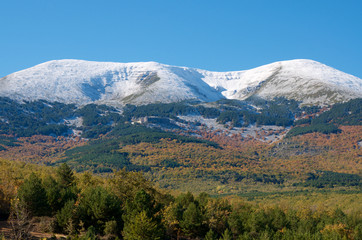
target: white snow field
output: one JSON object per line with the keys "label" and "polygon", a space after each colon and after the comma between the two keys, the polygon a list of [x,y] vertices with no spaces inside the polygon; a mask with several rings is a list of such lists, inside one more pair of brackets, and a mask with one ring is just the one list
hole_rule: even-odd
{"label": "white snow field", "polygon": [[228,72],[215,72],[192,68],[171,66],[154,62],[125,63],[97,62],[78,60],[54,60],[14,73],[0,79],[0,96],[7,97],[21,101],[25,100],[30,101],[42,99],[49,101],[55,101],[80,105],[91,103],[99,103],[112,105],[137,104],[144,104],[161,102],[166,103],[193,99],[205,102],[210,102],[225,98],[242,100],[253,95],[268,99],[276,97],[284,97],[301,101],[305,104],[311,104],[324,105],[348,100],[362,96],[362,79],[342,72],[312,60],[296,60],[276,62],[249,70]]}

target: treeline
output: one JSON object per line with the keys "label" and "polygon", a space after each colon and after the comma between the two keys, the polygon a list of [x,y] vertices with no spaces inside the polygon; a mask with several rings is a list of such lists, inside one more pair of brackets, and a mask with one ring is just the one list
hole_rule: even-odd
{"label": "treeline", "polygon": [[299,127],[295,127],[288,132],[287,137],[290,137],[305,134],[310,133],[317,132],[325,134],[338,133],[341,131],[336,125],[327,123],[325,124],[312,124],[307,126]]}
{"label": "treeline", "polygon": [[[155,119],[150,118],[150,121],[160,125],[166,125],[174,129],[179,127],[168,120],[171,119],[179,122],[188,123],[177,117],[181,115],[198,115],[208,118],[215,118],[218,123],[231,125],[233,127],[238,127],[247,126],[251,124],[264,125],[268,125],[289,126],[293,124],[294,116],[299,114],[303,111],[315,111],[315,107],[308,108],[308,107],[299,108],[299,103],[293,100],[288,100],[284,98],[278,98],[268,101],[255,98],[244,101],[234,100],[221,100],[211,105],[194,102],[183,102],[163,104],[159,103],[137,106],[131,105],[127,105],[122,109],[122,113],[116,108],[104,105],[89,104],[81,107],[78,107],[73,104],[66,104],[55,102],[49,102],[42,100],[37,101],[20,103],[10,99],[2,97],[0,101],[0,133],[13,135],[17,137],[29,137],[35,135],[65,135],[73,130],[81,130],[83,138],[98,138],[99,136],[107,134],[119,126],[131,121],[135,118],[148,117],[158,117]],[[349,124],[355,123],[360,115],[360,110],[358,110],[359,102],[352,103],[347,107],[342,108],[345,105],[337,105],[336,110],[343,108],[343,112],[349,114]],[[321,119],[339,118],[334,116],[326,116],[322,114],[318,119],[314,119],[313,125],[320,124],[324,124]],[[70,122],[74,121],[78,118],[82,120],[82,126],[76,126]],[[314,127],[307,131],[315,131]]]}
{"label": "treeline", "polygon": [[302,119],[294,122],[295,127],[290,131],[287,136],[291,137],[308,133],[316,132],[325,133],[323,134],[337,133],[341,131],[337,126],[344,125],[361,125],[362,123],[361,118],[362,120],[362,101],[362,98],[353,99],[345,103],[338,103],[332,106],[330,110],[324,112],[318,116],[314,118]]}
{"label": "treeline", "polygon": [[[122,109],[122,115],[118,114],[116,110],[110,107],[91,104],[77,110],[76,113],[82,115],[84,127],[80,130],[84,130],[83,137],[93,138],[110,132],[119,132],[116,128],[124,128],[125,123],[130,122],[134,119],[145,117],[153,117],[148,119],[148,123],[155,123],[161,126],[164,125],[175,130],[180,127],[172,123],[169,119],[184,123],[188,123],[177,117],[181,115],[199,115],[208,118],[216,118],[217,122],[224,124],[229,124],[234,127],[247,126],[251,124],[264,125],[268,125],[289,126],[293,124],[294,116],[302,113],[302,108],[299,108],[297,101],[280,98],[276,98],[273,100],[267,101],[262,99],[245,101],[233,100],[221,100],[211,105],[205,105],[198,102],[192,102],[188,101],[173,103],[157,103],[139,106],[127,105]],[[308,110],[308,107],[303,107],[304,111]],[[258,111],[254,106],[258,106]],[[113,123],[112,126],[108,123]]]}
{"label": "treeline", "polygon": [[19,146],[18,141],[17,141],[13,138],[2,135],[0,135],[0,151],[6,150],[8,146],[9,147],[12,147]]}
{"label": "treeline", "polygon": [[[103,105],[90,104],[79,108],[73,104],[67,104],[56,102],[49,102],[42,100],[20,103],[8,98],[0,97],[0,133],[13,135],[17,137],[29,137],[35,135],[53,135],[57,136],[66,135],[71,129],[80,130],[83,132],[82,137],[89,138],[97,137],[102,134],[105,134],[112,129],[111,124],[124,120],[115,108]],[[82,118],[82,127],[71,126],[63,120],[73,120],[77,118]]]}
{"label": "treeline", "polygon": [[[292,100],[288,100],[284,98],[276,98],[270,101],[253,98],[246,101],[232,100],[226,100],[226,99],[218,101],[213,106],[209,106],[194,102],[184,102],[164,104],[160,103],[156,104],[151,104],[140,106],[127,105],[122,115],[129,120],[133,117],[144,117],[149,116],[166,117],[176,119],[178,115],[190,115],[188,114],[200,115],[206,118],[216,118],[219,123],[224,124],[229,123],[234,127],[247,126],[251,124],[267,125],[290,126],[293,122],[295,114],[299,114],[303,111],[299,106],[297,101]],[[258,110],[252,106],[254,105],[258,106]],[[304,107],[305,111],[309,107]]]}
{"label": "treeline", "polygon": [[339,173],[335,172],[327,171],[319,171],[315,173],[309,173],[306,180],[303,183],[295,184],[295,186],[313,187],[320,188],[330,187],[341,186],[347,187],[356,186],[360,186],[361,190],[362,188],[362,180],[361,176],[354,174]]}
{"label": "treeline", "polygon": [[221,112],[217,119],[217,122],[223,124],[230,123],[232,127],[236,127],[249,126],[250,124],[265,125],[271,125],[284,126],[284,127],[292,125],[293,119],[290,112],[286,111],[283,107],[279,106],[280,107],[273,107],[269,109],[265,110],[261,113],[255,113],[248,111],[239,111],[231,110]]}
{"label": "treeline", "polygon": [[[188,174],[183,177],[190,179],[201,178],[206,180],[210,180],[219,182],[222,184],[235,183],[240,182],[244,180],[248,180],[255,183],[274,184],[283,184],[286,180],[286,176],[282,174],[260,174],[245,172],[240,172],[233,170],[224,170],[220,169],[219,171],[213,171],[207,170],[195,169],[188,172]],[[182,166],[176,162],[169,160],[166,161],[169,163],[173,163],[172,167],[177,167]],[[171,174],[167,176],[162,176],[163,179],[168,179],[173,180],[171,179],[175,177]]]}
{"label": "treeline", "polygon": [[0,115],[1,119],[0,124],[0,133],[15,135],[21,137],[27,137],[39,134],[48,135],[52,134],[59,135],[66,133],[69,129],[66,125],[62,124],[56,124],[65,118],[69,118],[73,116],[73,110],[76,106],[69,104],[70,105],[54,102],[55,103],[50,103],[41,100],[34,102],[28,102],[20,103],[0,96]]}
{"label": "treeline", "polygon": [[[258,98],[250,98],[245,101],[231,100],[222,100],[218,102],[222,110],[220,114],[217,119],[218,122],[224,124],[230,122],[233,127],[238,127],[247,126],[251,124],[266,125],[289,126],[293,124],[294,118],[295,115],[299,115],[302,111],[300,107],[298,102],[294,100],[289,100],[285,98],[277,98],[268,101],[263,99]],[[258,110],[254,107],[252,106],[256,106]]]}
{"label": "treeline", "polygon": [[[215,118],[220,124],[229,124],[233,127],[247,126],[251,124],[264,125],[292,126],[295,116],[299,116],[302,112],[313,113],[319,111],[320,107],[299,107],[299,102],[282,98],[276,98],[269,101],[257,98],[250,98],[245,101],[231,100],[221,100],[211,105],[206,105],[196,102],[182,102],[165,104],[161,103],[136,106],[127,104],[123,109],[122,114],[112,106],[90,104],[79,108],[73,104],[66,104],[55,102],[49,102],[42,100],[20,103],[8,98],[0,97],[0,133],[9,134],[19,137],[28,137],[34,135],[54,135],[58,136],[66,134],[72,129],[81,130],[83,138],[96,138],[113,130],[115,126],[124,124],[135,118],[151,116],[160,118],[153,120],[157,123],[165,124],[177,128],[177,126],[170,123],[167,119],[171,119],[182,122],[178,115],[200,115],[206,118]],[[295,128],[288,135],[293,136],[311,132],[334,133],[338,132],[338,125],[360,125],[362,116],[361,109],[362,99],[355,99],[345,103],[335,104],[332,108],[313,119],[302,119],[294,123]],[[65,120],[73,120],[77,118],[82,118],[82,127],[77,127],[63,121]],[[300,126],[305,123],[309,126]]]}
{"label": "treeline", "polygon": [[123,115],[125,118],[130,120],[133,117],[139,118],[137,117],[154,116],[174,118],[178,115],[185,115],[193,113],[196,113],[196,108],[187,102],[178,102],[176,103],[167,103],[169,104],[161,103],[157,103],[145,105],[137,106],[132,105],[128,105],[124,108]]}
{"label": "treeline", "polygon": [[332,106],[332,108],[328,111],[324,112],[319,116],[312,120],[311,124],[318,124],[331,123],[339,125],[361,125],[362,123],[361,118],[362,120],[362,98],[357,98],[359,99],[353,99],[345,103],[338,103]]}
{"label": "treeline", "polygon": [[[338,208],[333,211],[327,210],[307,208],[299,209],[285,209],[277,207],[266,207],[248,204],[244,202],[232,203],[224,198],[213,198],[203,192],[197,196],[190,193],[184,193],[174,196],[160,192],[139,173],[129,172],[122,170],[110,175],[106,178],[100,178],[88,173],[79,174],[75,175],[67,165],[63,164],[54,172],[32,173],[22,181],[14,185],[13,195],[9,195],[9,188],[0,187],[0,212],[3,217],[8,217],[13,226],[9,239],[30,239],[29,232],[36,229],[52,233],[63,233],[70,239],[208,239],[348,239],[361,239],[362,233],[362,219],[359,212],[346,214]],[[10,180],[2,178],[2,182]]]}

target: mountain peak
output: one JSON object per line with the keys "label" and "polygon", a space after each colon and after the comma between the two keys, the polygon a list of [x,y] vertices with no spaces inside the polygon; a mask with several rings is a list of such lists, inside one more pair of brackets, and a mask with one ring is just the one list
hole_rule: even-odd
{"label": "mountain peak", "polygon": [[301,101],[305,104],[312,104],[324,105],[359,97],[362,95],[362,80],[356,77],[342,72],[315,61],[307,59],[299,59],[276,62],[249,70],[228,72],[215,72],[192,68],[172,66],[151,61],[147,62],[120,63],[114,62],[102,62],[68,59],[63,59],[46,62],[12,74],[0,79],[0,96],[5,96],[19,100],[35,100],[40,99],[78,104],[99,103],[122,105],[127,103],[136,104],[143,104],[155,102],[172,102],[193,99],[210,102],[225,98],[241,100],[251,96],[257,96],[268,99],[276,97],[284,97]]}

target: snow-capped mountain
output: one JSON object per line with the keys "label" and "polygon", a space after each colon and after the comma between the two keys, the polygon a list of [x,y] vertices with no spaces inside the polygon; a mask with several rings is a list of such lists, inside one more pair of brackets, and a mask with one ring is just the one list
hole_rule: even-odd
{"label": "snow-capped mountain", "polygon": [[121,105],[129,103],[136,104],[144,104],[158,102],[171,102],[195,99],[206,102],[210,102],[225,98],[242,100],[251,96],[257,96],[268,99],[276,97],[284,97],[301,101],[305,104],[318,104],[323,105],[348,100],[353,98],[362,97],[362,80],[358,78],[311,60],[297,60],[277,62],[249,70],[229,72],[215,72],[191,68],[171,66],[153,62],[126,63],[94,62],[78,60],[54,60],[9,75],[0,79],[0,96],[4,96],[19,100],[36,100],[41,99],[82,105],[94,102],[115,105]]}

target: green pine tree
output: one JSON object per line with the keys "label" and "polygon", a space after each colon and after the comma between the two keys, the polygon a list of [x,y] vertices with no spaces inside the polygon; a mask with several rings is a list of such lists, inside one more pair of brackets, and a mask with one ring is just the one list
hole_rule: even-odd
{"label": "green pine tree", "polygon": [[80,199],[76,214],[79,221],[83,222],[85,227],[93,226],[98,232],[103,232],[106,222],[116,220],[121,227],[123,223],[121,216],[122,216],[121,207],[120,209],[121,204],[120,200],[113,194],[107,190],[99,186],[95,188],[89,188],[85,190]]}
{"label": "green pine tree", "polygon": [[18,197],[20,201],[30,213],[31,215],[36,216],[44,216],[50,213],[47,199],[47,195],[40,178],[36,175],[33,172],[24,182],[20,187],[18,191]]}
{"label": "green pine tree", "polygon": [[58,226],[60,227],[63,232],[66,232],[67,229],[69,224],[71,224],[72,220],[73,220],[75,207],[74,204],[76,203],[72,200],[71,200],[67,202],[61,210],[57,212],[56,217]]}
{"label": "green pine tree", "polygon": [[155,221],[152,218],[148,217],[146,211],[143,210],[138,214],[135,215],[131,221],[126,222],[124,228],[123,232],[123,236],[125,240],[143,240],[147,239],[154,240],[162,239],[164,237],[164,233],[161,226]]}
{"label": "green pine tree", "polygon": [[75,183],[75,179],[74,174],[70,167],[65,163],[63,163],[57,170],[57,174],[59,185],[60,183],[61,188],[67,188],[73,186]]}
{"label": "green pine tree", "polygon": [[199,209],[194,202],[191,202],[183,214],[183,218],[180,224],[185,233],[191,236],[198,235],[196,234],[200,231],[200,227],[202,226],[202,216]]}
{"label": "green pine tree", "polygon": [[228,229],[226,229],[222,235],[223,236],[219,239],[222,240],[231,240],[233,239],[231,231]]}
{"label": "green pine tree", "polygon": [[210,229],[205,236],[205,238],[203,239],[208,240],[217,240],[217,236],[212,229]]}
{"label": "green pine tree", "polygon": [[62,208],[63,204],[62,203],[61,190],[59,185],[55,180],[54,178],[49,175],[49,176],[46,177],[43,183],[46,191],[47,199],[49,205],[51,209],[53,214],[55,213]]}

